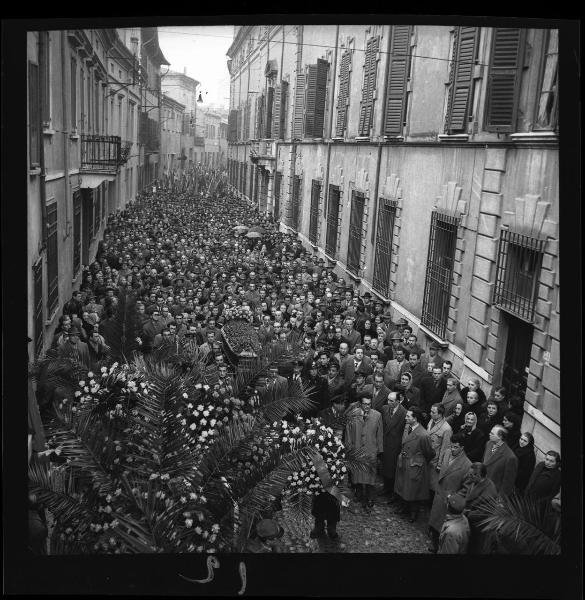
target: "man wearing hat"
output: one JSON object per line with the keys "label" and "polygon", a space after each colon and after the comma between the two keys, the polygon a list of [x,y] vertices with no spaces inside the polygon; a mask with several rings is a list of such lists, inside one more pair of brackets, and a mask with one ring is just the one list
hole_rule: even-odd
{"label": "man wearing hat", "polygon": [[69,329],[68,338],[58,349],[58,358],[70,358],[84,366],[86,369],[90,369],[90,359],[88,347],[86,343],[80,341],[80,332],[77,326],[73,326]]}
{"label": "man wearing hat", "polygon": [[466,554],[470,536],[470,529],[468,519],[463,513],[465,506],[465,499],[463,495],[458,493],[447,494],[447,514],[439,535],[438,554]]}
{"label": "man wearing hat", "polygon": [[442,369],[443,364],[444,360],[440,354],[440,351],[444,349],[444,345],[434,340],[433,340],[429,347],[429,352],[428,356],[421,356],[421,364],[424,370],[429,371],[427,372],[432,373],[434,367],[438,367]]}

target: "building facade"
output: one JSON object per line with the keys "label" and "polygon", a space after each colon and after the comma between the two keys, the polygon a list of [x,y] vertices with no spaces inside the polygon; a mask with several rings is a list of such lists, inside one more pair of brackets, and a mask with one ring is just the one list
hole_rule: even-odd
{"label": "building facade", "polygon": [[179,73],[171,70],[162,77],[162,90],[165,95],[184,105],[181,147],[181,155],[187,157],[183,163],[183,169],[190,172],[195,164],[201,161],[201,156],[204,150],[204,141],[202,136],[197,134],[198,109],[197,96],[197,89],[201,83],[188,76],[185,68],[184,73]]}
{"label": "building facade", "polygon": [[222,110],[218,108],[209,107],[200,109],[200,115],[198,131],[203,137],[204,145],[201,159],[201,163],[212,168],[219,168],[227,166],[227,114]]}
{"label": "building facade", "polygon": [[183,129],[185,125],[185,106],[163,93],[161,101],[161,151],[160,155],[161,165],[161,178],[164,180],[181,174],[184,168],[184,164],[187,159],[182,143],[183,133]]}
{"label": "building facade", "polygon": [[27,41],[28,213],[28,260],[30,267],[28,293],[28,329],[33,340],[35,357],[42,354],[50,344],[63,305],[81,283],[82,266],[94,260],[108,214],[125,206],[142,189],[147,163],[144,144],[139,143],[147,83],[143,76],[141,30],[101,29],[28,32]]}
{"label": "building facade", "polygon": [[228,127],[228,174],[233,190],[254,200],[261,210],[273,213],[284,229],[296,233],[303,243],[363,290],[390,302],[395,320],[404,316],[413,326],[421,345],[440,340],[460,379],[478,376],[487,395],[500,384],[525,402],[522,430],[533,432],[538,450],[560,449],[560,365],[558,229],[559,203],[557,93],[558,30],[538,29],[391,25],[289,26],[239,26],[227,55],[231,81]]}

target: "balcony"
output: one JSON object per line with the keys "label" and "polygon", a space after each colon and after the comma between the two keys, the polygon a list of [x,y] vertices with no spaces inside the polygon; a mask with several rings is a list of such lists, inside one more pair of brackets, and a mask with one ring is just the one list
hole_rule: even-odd
{"label": "balcony", "polygon": [[275,142],[270,140],[259,140],[255,141],[252,141],[250,147],[250,157],[253,162],[264,161],[271,161],[275,159]]}
{"label": "balcony", "polygon": [[121,138],[117,136],[81,135],[81,171],[91,173],[115,174],[122,161],[122,149]]}

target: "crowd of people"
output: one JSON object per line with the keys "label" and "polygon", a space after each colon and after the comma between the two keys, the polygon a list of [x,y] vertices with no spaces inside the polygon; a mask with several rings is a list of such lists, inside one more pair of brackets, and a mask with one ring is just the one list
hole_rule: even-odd
{"label": "crowd of people", "polygon": [[[236,315],[244,315],[256,329],[261,345],[295,340],[295,360],[285,366],[273,363],[260,385],[271,385],[282,380],[297,381],[310,390],[315,408],[304,416],[317,417],[334,426],[342,416],[349,417],[341,433],[348,448],[363,448],[372,459],[371,470],[351,469],[349,480],[357,501],[367,513],[380,499],[400,508],[412,523],[429,510],[430,551],[444,553],[490,552],[476,525],[481,501],[486,497],[516,493],[548,501],[560,497],[560,455],[552,450],[537,465],[533,436],[521,429],[523,407],[500,386],[487,398],[477,377],[461,380],[452,370],[454,364],[443,356],[445,348],[437,342],[419,338],[404,318],[394,320],[390,305],[353,287],[291,234],[281,232],[271,217],[260,214],[250,203],[221,187],[212,195],[160,188],[141,194],[123,210],[110,216],[95,261],[84,267],[81,286],[66,303],[51,345],[61,357],[75,358],[88,369],[97,370],[110,351],[109,339],[121,292],[131,291],[136,299],[136,316],[140,331],[135,342],[145,354],[164,344],[196,343],[209,364],[216,364],[220,385],[234,375],[220,329]],[[310,536],[337,538],[336,525],[340,517],[339,501],[332,497],[314,501],[315,526]],[[377,497],[376,484],[383,480],[382,497]]]}

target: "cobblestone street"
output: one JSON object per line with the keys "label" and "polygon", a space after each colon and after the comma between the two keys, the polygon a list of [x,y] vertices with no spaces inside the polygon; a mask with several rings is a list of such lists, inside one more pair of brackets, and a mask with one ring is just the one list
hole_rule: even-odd
{"label": "cobblestone street", "polygon": [[[421,511],[417,523],[411,523],[401,513],[398,505],[389,505],[385,496],[376,496],[375,505],[369,514],[350,494],[350,507],[342,508],[340,521],[337,528],[340,537],[337,542],[332,542],[327,536],[317,540],[309,539],[309,532],[313,524],[311,520],[294,536],[286,532],[282,538],[286,551],[297,553],[420,553],[427,554],[428,539],[425,532],[428,521],[428,509]],[[380,482],[376,490],[378,494],[383,487]],[[306,536],[301,536],[303,530]]]}

